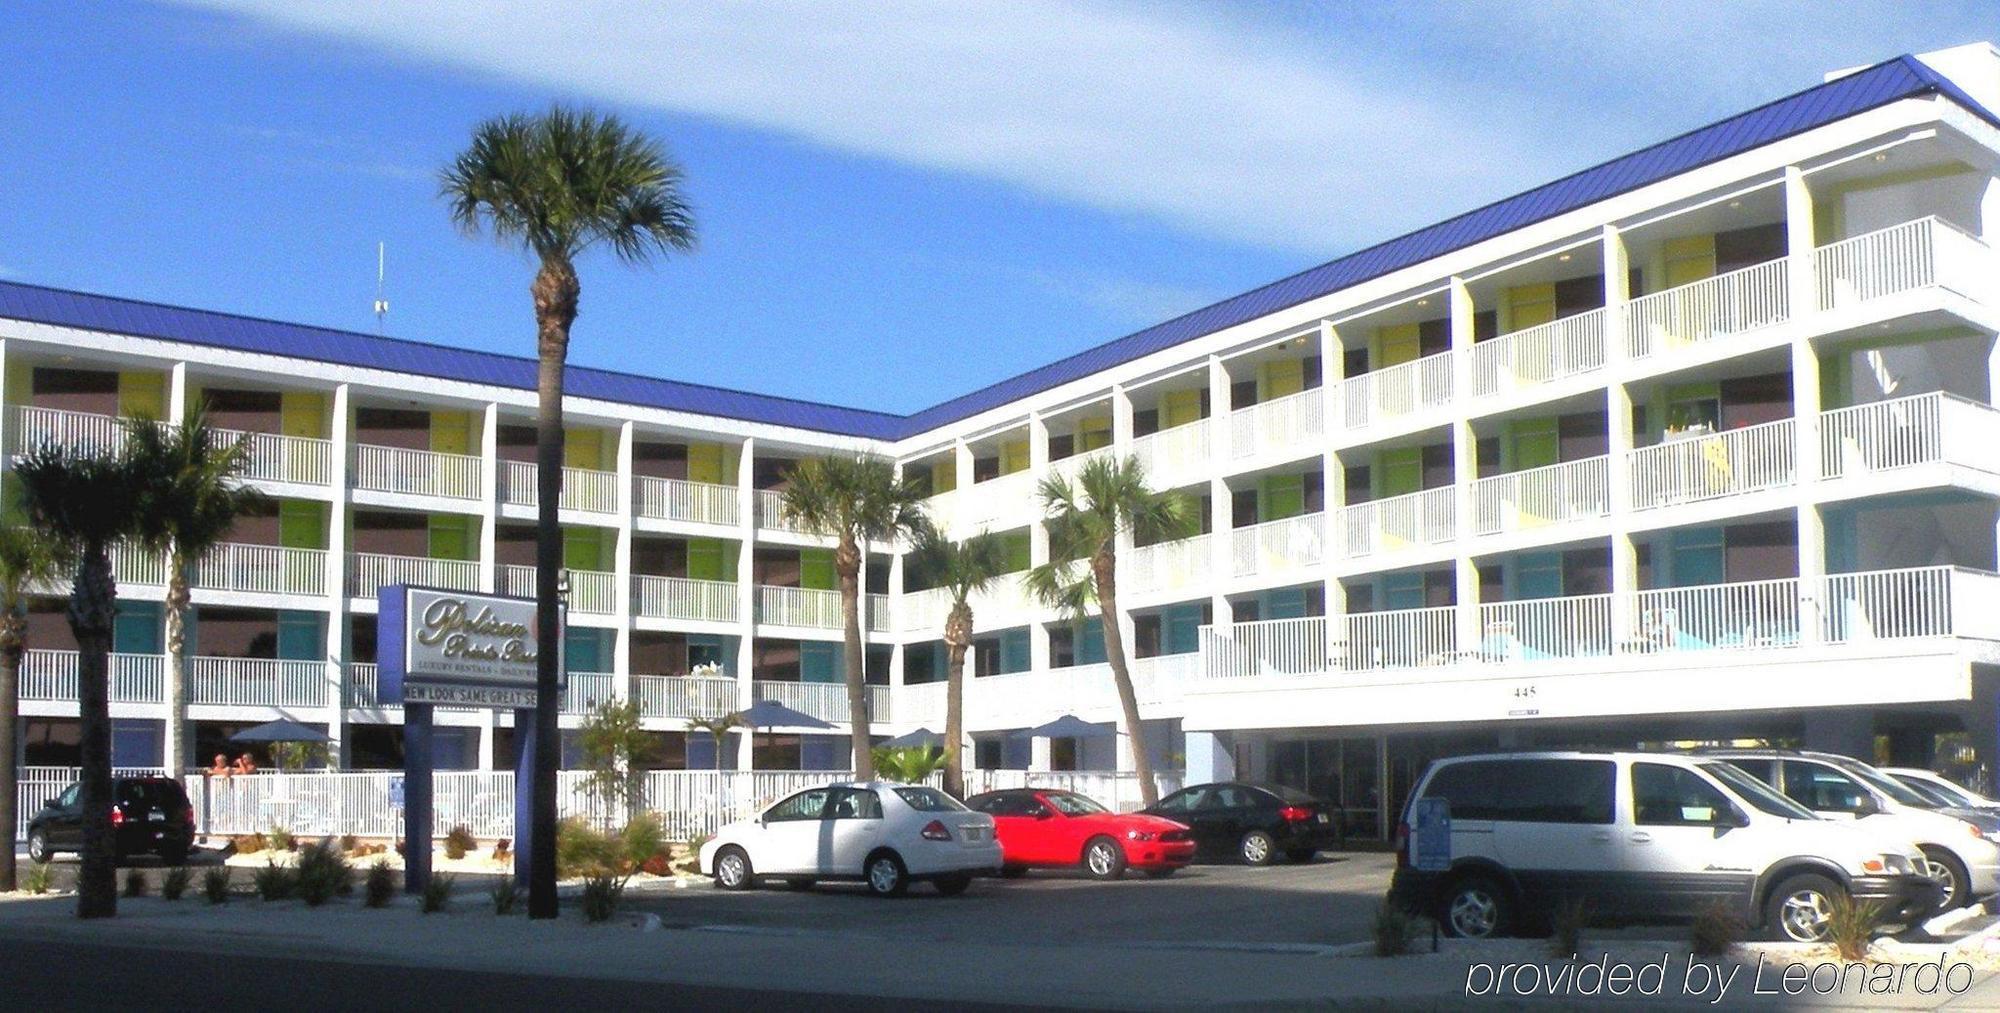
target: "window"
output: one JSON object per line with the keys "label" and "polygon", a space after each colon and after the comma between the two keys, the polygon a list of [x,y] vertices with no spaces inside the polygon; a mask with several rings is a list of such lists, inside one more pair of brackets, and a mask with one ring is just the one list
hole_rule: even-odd
{"label": "window", "polygon": [[1215,805],[1222,808],[1249,808],[1255,805],[1256,801],[1250,792],[1240,786],[1232,785],[1224,785],[1215,789]]}
{"label": "window", "polygon": [[80,784],[72,784],[61,793],[57,800],[57,805],[66,809],[77,805],[80,792]]}
{"label": "window", "polygon": [[829,798],[826,808],[826,819],[881,819],[883,815],[880,799],[873,790],[833,788],[829,790]]}
{"label": "window", "polygon": [[911,808],[920,812],[938,812],[965,811],[964,807],[949,796],[938,790],[926,787],[895,787],[893,791]]}
{"label": "window", "polygon": [[1434,773],[1424,789],[1423,797],[1445,799],[1453,819],[1486,820],[1501,818],[1500,798],[1503,763],[1496,761],[1476,761],[1451,764],[1441,767]]}
{"label": "window", "polygon": [[1652,763],[1633,764],[1631,775],[1635,821],[1639,825],[1662,826],[1709,826],[1725,821],[1734,810],[1732,804],[1724,794],[1694,772],[1678,767]]}
{"label": "window", "polygon": [[1785,795],[1812,810],[1853,813],[1860,811],[1871,797],[1866,788],[1849,776],[1830,767],[1793,760],[1785,763]]}
{"label": "window", "polygon": [[1494,760],[1453,764],[1440,769],[1425,789],[1425,796],[1446,798],[1454,819],[1491,820],[1544,823],[1608,824],[1613,821],[1615,766],[1611,761],[1551,760]]}
{"label": "window", "polygon": [[[1108,811],[1102,805],[1084,796],[1065,792],[1052,792],[1045,795],[1050,804],[1067,816],[1084,816],[1104,813]],[[1030,798],[1030,803],[1038,812],[1030,815],[1038,814],[1043,809],[1042,804]]]}
{"label": "window", "polygon": [[1031,794],[1020,792],[1002,792],[982,799],[970,807],[974,810],[998,817],[1038,817],[1047,810]]}
{"label": "window", "polygon": [[1776,759],[1758,759],[1730,757],[1727,762],[1737,767],[1767,785],[1775,787],[1779,782]]}
{"label": "window", "polygon": [[1169,796],[1158,804],[1157,809],[1164,812],[1187,812],[1206,807],[1211,789],[1203,787],[1187,789]]}
{"label": "window", "polygon": [[765,822],[782,822],[820,819],[828,801],[829,789],[812,789],[783,800],[765,813]]}

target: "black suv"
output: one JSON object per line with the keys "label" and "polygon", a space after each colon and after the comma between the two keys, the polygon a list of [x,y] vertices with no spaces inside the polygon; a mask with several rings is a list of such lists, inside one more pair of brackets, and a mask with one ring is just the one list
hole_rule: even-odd
{"label": "black suv", "polygon": [[[190,801],[179,782],[165,777],[116,777],[113,786],[112,822],[117,856],[120,860],[135,854],[154,853],[169,865],[184,863],[194,840],[195,818]],[[46,862],[58,851],[80,851],[82,843],[81,783],[72,783],[55,799],[49,799],[28,825],[27,842],[29,857],[36,862]]]}

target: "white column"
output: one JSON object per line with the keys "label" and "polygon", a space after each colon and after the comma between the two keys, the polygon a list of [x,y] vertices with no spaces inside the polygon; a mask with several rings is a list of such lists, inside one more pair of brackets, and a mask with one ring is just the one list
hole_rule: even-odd
{"label": "white column", "polygon": [[173,424],[178,424],[188,417],[189,405],[189,396],[187,373],[187,365],[185,361],[176,361],[169,370],[167,396],[164,421]]}
{"label": "white column", "polygon": [[[1479,616],[1479,580],[1475,561],[1469,551],[1474,482],[1477,477],[1477,437],[1470,420],[1461,418],[1450,426],[1452,440],[1456,542],[1459,547],[1454,556],[1457,648],[1464,651],[1477,646],[1481,639]],[[1472,351],[1475,339],[1473,298],[1463,278],[1451,278],[1448,293],[1450,338],[1454,355],[1454,396],[1464,399],[1470,390]]]}
{"label": "white column", "polygon": [[[1049,472],[1049,454],[1047,425],[1039,412],[1032,412],[1028,420],[1031,480],[1038,485]],[[1046,610],[1036,605],[1030,609],[1030,615],[1038,618],[1029,624],[1030,644],[1030,671],[1049,671],[1052,652],[1047,625],[1038,619]],[[1051,559],[1047,528],[1038,518],[1030,524],[1030,566],[1041,566]]]}
{"label": "white column", "polygon": [[614,605],[616,620],[613,666],[615,694],[622,700],[632,700],[631,644],[633,629],[633,546],[635,517],[635,425],[627,420],[619,428],[616,452],[618,524],[614,553]]}
{"label": "white column", "polygon": [[489,402],[482,411],[479,442],[481,463],[481,508],[478,553],[480,587],[491,594],[501,588],[497,563],[497,522],[500,515],[499,492],[502,464],[498,456],[499,405]]}
{"label": "white column", "polygon": [[1032,771],[1047,771],[1051,769],[1051,748],[1052,742],[1048,737],[1036,736],[1030,739],[1031,749],[1028,769]]}
{"label": "white column", "polygon": [[326,579],[327,624],[326,633],[328,693],[337,719],[330,721],[328,754],[335,767],[344,767],[350,762],[350,739],[345,732],[345,704],[346,664],[350,656],[348,574],[350,567],[350,463],[353,459],[352,416],[349,385],[335,386],[330,401],[330,506],[328,512]]}
{"label": "white column", "polygon": [[[1639,590],[1636,543],[1626,522],[1631,510],[1631,454],[1636,440],[1633,425],[1634,398],[1630,384],[1613,380],[1606,388],[1608,509],[1611,520],[1609,617],[1611,642],[1614,646],[1632,641],[1636,628],[1636,595]],[[1630,251],[1619,228],[1607,224],[1602,234],[1602,257],[1605,267],[1606,343],[1605,356],[1612,376],[1621,375],[1616,366],[1628,357],[1626,313],[1630,297]]]}
{"label": "white column", "polygon": [[[736,675],[738,707],[743,710],[754,703],[753,671],[756,628],[756,590],[754,582],[754,560],[756,540],[755,440],[747,437],[741,445],[737,476],[740,544],[737,576],[739,649]],[[739,734],[737,738],[738,758],[737,769],[750,770],[754,753],[754,734]]]}
{"label": "white column", "polygon": [[[1826,606],[1823,593],[1826,564],[1824,517],[1813,503],[1813,486],[1820,474],[1820,437],[1821,385],[1819,355],[1802,330],[1794,335],[1790,348],[1795,440],[1795,504],[1801,601],[1801,640],[1818,640],[1821,630],[1821,612]],[[1814,314],[1818,310],[1814,263],[1813,198],[1802,171],[1796,165],[1785,168],[1784,189],[1789,260],[1790,307],[1794,319]]]}
{"label": "white column", "polygon": [[[5,338],[0,337],[0,453],[6,453],[11,458],[10,450],[15,439],[15,412],[20,406],[11,403],[7,378],[10,365],[7,354],[9,345]],[[14,762],[8,758],[0,757],[0,762]]]}
{"label": "white column", "polygon": [[483,707],[479,712],[477,726],[479,730],[477,749],[477,770],[484,773],[491,773],[494,769],[495,741],[497,730],[497,710]]}
{"label": "white column", "polygon": [[[1326,658],[1339,658],[1344,650],[1346,602],[1344,587],[1334,575],[1335,565],[1333,546],[1339,544],[1336,538],[1346,497],[1344,466],[1334,448],[1332,435],[1337,419],[1344,418],[1337,409],[1338,376],[1344,357],[1344,347],[1337,330],[1330,321],[1321,321],[1318,351],[1321,358],[1324,430],[1321,436],[1321,464],[1323,479],[1324,570],[1323,589],[1325,620]],[[1193,738],[1190,734],[1189,755],[1192,764]]]}
{"label": "white column", "polygon": [[1211,566],[1211,622],[1217,629],[1233,624],[1233,612],[1226,593],[1233,576],[1233,556],[1232,511],[1227,476],[1234,452],[1230,381],[1227,369],[1220,356],[1210,355],[1208,362],[1208,383],[1211,426],[1210,478],[1208,483]]}
{"label": "white column", "polygon": [[[1123,457],[1130,454],[1134,427],[1134,412],[1129,394],[1122,385],[1113,385],[1109,403],[1112,409],[1113,455]],[[1132,531],[1124,530],[1116,534],[1115,549],[1117,564],[1114,577],[1119,587],[1125,586],[1125,578],[1129,571],[1131,557],[1135,548],[1135,540]],[[1121,608],[1117,615],[1103,617],[1105,622],[1117,622],[1128,663],[1136,658],[1136,625],[1128,608]],[[1130,769],[1122,765],[1118,769]]]}

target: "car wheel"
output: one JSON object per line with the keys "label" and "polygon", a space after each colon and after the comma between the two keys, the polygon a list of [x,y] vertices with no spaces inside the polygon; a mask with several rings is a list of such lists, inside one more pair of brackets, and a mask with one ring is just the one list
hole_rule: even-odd
{"label": "car wheel", "polygon": [[1937,845],[1920,845],[1928,875],[1940,881],[1944,888],[1943,896],[1936,910],[1941,914],[1967,905],[1972,901],[1968,875],[1963,864],[1949,851]]}
{"label": "car wheel", "polygon": [[751,863],[746,853],[739,847],[731,846],[723,849],[716,856],[714,866],[714,880],[717,886],[730,890],[742,890],[752,886],[754,874]]}
{"label": "car wheel", "polygon": [[934,884],[939,893],[946,896],[956,896],[965,892],[971,884],[972,876],[964,874],[957,874],[938,878]]}
{"label": "car wheel", "polygon": [[1115,880],[1123,876],[1126,865],[1126,858],[1120,845],[1111,837],[1096,837],[1086,844],[1082,858],[1082,864],[1087,874],[1098,880]]}
{"label": "car wheel", "polygon": [[803,892],[812,890],[816,885],[816,881],[809,879],[794,879],[786,881],[788,888],[794,891]]}
{"label": "car wheel", "polygon": [[906,892],[908,884],[907,872],[900,858],[891,852],[882,852],[870,857],[865,867],[865,879],[870,893],[880,897],[898,897]]}
{"label": "car wheel", "polygon": [[1503,935],[1509,926],[1512,914],[1510,897],[1498,883],[1483,876],[1470,876],[1456,881],[1445,896],[1441,926],[1450,936],[1465,938],[1486,938]]}
{"label": "car wheel", "polygon": [[1000,871],[1000,875],[1004,878],[1012,879],[1024,877],[1029,870],[1026,866],[1018,865],[1004,865]]}
{"label": "car wheel", "polygon": [[1150,878],[1157,879],[1164,879],[1170,877],[1178,870],[1172,867],[1145,870],[1145,874]]}
{"label": "car wheel", "polygon": [[1773,890],[1766,902],[1765,925],[1771,939],[1780,941],[1817,942],[1825,940],[1828,934],[1830,913],[1834,899],[1843,892],[1833,880],[1821,875],[1808,873],[1789,877]]}
{"label": "car wheel", "polygon": [[27,841],[27,847],[29,858],[34,862],[40,864],[50,861],[52,854],[49,845],[46,832],[39,827],[30,831]]}
{"label": "car wheel", "polygon": [[1266,831],[1254,830],[1245,834],[1239,843],[1239,855],[1246,864],[1256,866],[1268,865],[1278,851],[1273,838]]}
{"label": "car wheel", "polygon": [[1317,857],[1317,849],[1305,848],[1287,850],[1286,855],[1289,860],[1295,863],[1309,863]]}

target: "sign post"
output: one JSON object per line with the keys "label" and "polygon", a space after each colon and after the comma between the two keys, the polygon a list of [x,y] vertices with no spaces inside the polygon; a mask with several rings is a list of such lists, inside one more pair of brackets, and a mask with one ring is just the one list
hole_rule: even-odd
{"label": "sign post", "polygon": [[[405,771],[401,786],[404,827],[405,890],[418,894],[429,883],[433,831],[434,709],[437,705],[514,710],[521,757],[532,756],[532,718],[537,701],[536,601],[529,599],[394,584],[378,591],[378,703],[403,706]],[[516,876],[525,870],[530,848],[554,845],[530,839],[519,800],[527,796],[517,773]],[[566,628],[566,610],[558,610],[559,628]],[[564,686],[564,673],[559,667],[558,690]]]}

